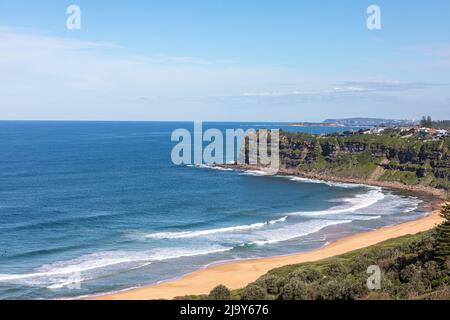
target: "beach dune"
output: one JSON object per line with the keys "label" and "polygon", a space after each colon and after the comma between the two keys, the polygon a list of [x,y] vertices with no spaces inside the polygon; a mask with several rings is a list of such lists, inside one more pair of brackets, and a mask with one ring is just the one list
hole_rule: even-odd
{"label": "beach dune", "polygon": [[101,296],[95,299],[110,300],[141,300],[172,299],[178,296],[207,294],[217,285],[222,284],[231,289],[241,288],[254,281],[272,269],[288,265],[321,260],[377,244],[389,239],[411,234],[415,234],[429,230],[441,223],[442,219],[439,214],[439,209],[420,219],[404,223],[350,236],[336,241],[320,249],[291,255],[231,262],[212,266],[194,272],[185,276],[180,279],[129,290],[113,294]]}

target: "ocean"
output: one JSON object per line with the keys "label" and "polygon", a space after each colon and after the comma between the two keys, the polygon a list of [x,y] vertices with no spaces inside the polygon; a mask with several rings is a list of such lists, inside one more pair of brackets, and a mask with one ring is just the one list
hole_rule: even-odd
{"label": "ocean", "polygon": [[[289,254],[321,247],[341,237],[417,218],[429,210],[428,201],[405,193],[369,186],[318,181],[293,177],[265,176],[262,172],[211,169],[205,166],[175,166],[171,160],[171,151],[176,143],[171,141],[171,132],[178,128],[193,129],[193,123],[173,122],[36,122],[2,121],[0,125],[0,299],[55,299],[76,298],[117,291],[177,278],[205,266],[226,261]],[[273,123],[205,123],[204,128],[232,129],[237,128],[281,128],[287,131],[301,131],[309,133],[326,133],[349,128],[294,127]]]}

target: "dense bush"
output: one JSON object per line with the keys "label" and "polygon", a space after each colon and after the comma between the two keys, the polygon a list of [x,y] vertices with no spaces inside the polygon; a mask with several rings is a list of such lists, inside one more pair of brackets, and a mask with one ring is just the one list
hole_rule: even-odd
{"label": "dense bush", "polygon": [[243,300],[264,300],[267,298],[267,294],[265,289],[261,286],[257,284],[250,284],[250,285],[243,289],[241,296],[242,301]]}
{"label": "dense bush", "polygon": [[337,261],[332,261],[329,265],[326,272],[326,275],[333,278],[341,276],[347,273],[347,269],[345,265],[341,262],[336,260]]}
{"label": "dense bush", "polygon": [[279,294],[280,290],[280,289],[284,284],[283,278],[279,277],[275,275],[266,275],[259,280],[259,284],[266,290],[268,294],[275,295]]}
{"label": "dense bush", "polygon": [[229,289],[225,286],[224,285],[220,285],[216,287],[209,293],[209,294],[208,298],[211,300],[230,300],[231,298],[231,293]]}
{"label": "dense bush", "polygon": [[306,269],[294,271],[290,274],[290,278],[295,278],[300,280],[303,282],[308,283],[312,283],[322,278],[322,276],[320,272],[319,271],[312,268],[304,268]]}
{"label": "dense bush", "polygon": [[280,295],[279,298],[283,300],[307,300],[311,299],[311,295],[310,297],[307,286],[303,281],[296,279],[294,279],[290,281],[283,287]]}

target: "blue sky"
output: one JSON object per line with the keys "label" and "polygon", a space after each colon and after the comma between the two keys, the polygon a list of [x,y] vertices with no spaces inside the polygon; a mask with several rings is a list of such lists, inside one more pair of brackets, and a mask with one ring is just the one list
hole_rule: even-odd
{"label": "blue sky", "polygon": [[[0,119],[157,120],[176,120],[315,121],[331,117],[366,116],[400,118],[418,118],[425,113],[437,118],[450,118],[450,3],[446,0],[416,1],[383,1],[347,0],[337,1],[237,0],[91,1],[48,1],[0,0]],[[67,30],[66,25],[66,9],[71,3],[81,7],[81,30]],[[382,29],[369,31],[366,26],[367,6],[375,4],[381,8]]]}

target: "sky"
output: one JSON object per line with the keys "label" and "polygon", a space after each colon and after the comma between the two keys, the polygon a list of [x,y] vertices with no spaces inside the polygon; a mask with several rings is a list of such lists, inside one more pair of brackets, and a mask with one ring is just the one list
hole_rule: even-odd
{"label": "sky", "polygon": [[[54,120],[263,121],[319,121],[329,118],[358,117],[374,117],[404,119],[420,119],[424,114],[441,119],[450,119],[450,2],[446,0],[371,0],[152,0],[148,1],[92,0],[0,0],[0,120]],[[366,23],[369,16],[366,9],[371,5],[378,5],[381,13],[381,30],[369,30]],[[66,11],[69,5],[77,5],[81,10],[81,29],[69,30],[66,23],[70,15]]]}

